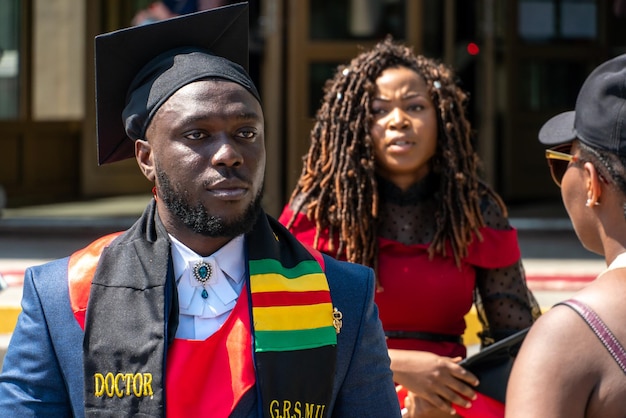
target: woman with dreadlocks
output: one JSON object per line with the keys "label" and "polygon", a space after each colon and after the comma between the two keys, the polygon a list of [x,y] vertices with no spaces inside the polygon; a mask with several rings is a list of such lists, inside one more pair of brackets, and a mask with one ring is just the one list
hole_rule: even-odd
{"label": "woman with dreadlocks", "polygon": [[326,83],[324,101],[317,114],[310,145],[298,183],[280,219],[301,241],[333,256],[373,267],[378,277],[376,301],[386,334],[395,381],[410,391],[406,401],[415,417],[447,416],[454,413],[453,405],[467,407],[475,396],[476,377],[457,364],[467,353],[461,339],[465,329],[464,317],[476,302],[483,329],[480,335],[484,346],[530,326],[538,315],[539,309],[526,284],[515,230],[508,223],[506,209],[498,195],[478,178],[478,157],[471,145],[471,127],[465,115],[467,96],[457,85],[450,69],[387,39],[338,68],[336,75]]}

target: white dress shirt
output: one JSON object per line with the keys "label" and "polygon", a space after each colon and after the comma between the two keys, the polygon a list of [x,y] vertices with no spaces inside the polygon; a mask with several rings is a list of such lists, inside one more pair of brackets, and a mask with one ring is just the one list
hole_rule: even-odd
{"label": "white dress shirt", "polygon": [[[244,277],[246,270],[244,252],[244,236],[241,235],[233,239],[209,257],[202,257],[170,235],[174,272],[177,283],[180,315],[176,338],[202,340],[206,339],[219,329],[226,320],[234,307],[245,282]],[[193,269],[196,263],[203,261],[210,266],[211,273],[209,278],[204,285],[193,276]],[[206,299],[201,296],[203,289],[207,291],[208,295]]]}

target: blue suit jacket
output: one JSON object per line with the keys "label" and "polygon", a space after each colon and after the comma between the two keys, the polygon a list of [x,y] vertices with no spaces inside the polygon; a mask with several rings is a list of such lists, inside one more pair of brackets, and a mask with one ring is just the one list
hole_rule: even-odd
{"label": "blue suit jacket", "polygon": [[[0,379],[0,417],[47,417],[84,416],[83,397],[83,372],[82,353],[83,333],[70,309],[67,273],[68,257],[26,270],[21,313],[6,355]],[[392,378],[385,340],[377,309],[373,301],[374,279],[372,270],[359,265],[337,261],[325,256],[325,271],[329,282],[333,303],[343,314],[343,328],[338,336],[337,365],[329,417],[400,417],[400,412]],[[251,396],[245,397],[231,416],[244,418],[258,417],[254,391],[250,391]]]}

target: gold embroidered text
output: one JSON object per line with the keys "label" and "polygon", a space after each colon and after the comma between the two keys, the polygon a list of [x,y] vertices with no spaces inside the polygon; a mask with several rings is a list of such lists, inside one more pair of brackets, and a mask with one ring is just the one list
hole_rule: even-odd
{"label": "gold embroidered text", "polygon": [[94,373],[95,389],[94,396],[99,397],[105,396],[111,398],[115,396],[119,398],[126,396],[144,397],[153,396],[152,381],[152,373],[120,373],[114,374],[110,372],[105,375],[98,373]]}
{"label": "gold embroidered text", "polygon": [[323,418],[326,405],[297,401],[293,402],[286,400],[280,401],[276,400],[272,400],[269,405],[271,418]]}

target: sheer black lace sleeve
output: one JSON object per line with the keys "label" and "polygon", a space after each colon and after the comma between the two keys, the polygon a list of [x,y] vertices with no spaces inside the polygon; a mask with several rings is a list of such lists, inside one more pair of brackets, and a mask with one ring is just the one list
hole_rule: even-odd
{"label": "sheer black lace sleeve", "polygon": [[[485,269],[477,268],[476,273],[475,303],[479,319],[483,326],[483,330],[479,335],[483,347],[508,336],[531,325],[541,314],[540,307],[526,283],[525,274],[521,260],[507,267],[492,269]],[[487,227],[499,230],[511,229],[510,224],[497,203],[490,197],[485,197],[482,204],[484,221]]]}

